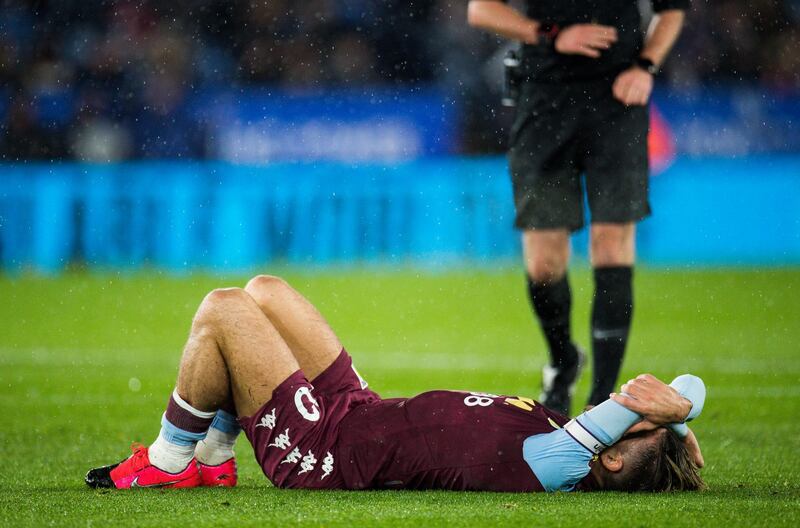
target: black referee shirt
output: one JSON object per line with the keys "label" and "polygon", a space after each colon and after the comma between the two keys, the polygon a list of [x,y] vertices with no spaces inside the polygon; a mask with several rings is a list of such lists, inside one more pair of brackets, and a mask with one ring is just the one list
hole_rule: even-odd
{"label": "black referee shirt", "polygon": [[[566,55],[556,52],[552,45],[523,45],[523,71],[530,80],[545,82],[600,79],[606,77],[610,80],[619,72],[629,67],[642,50],[643,36],[640,13],[637,0],[527,0],[527,16],[542,23],[556,24],[562,29],[572,24],[594,23],[616,27],[619,39],[607,50],[601,52],[601,57],[597,59],[576,55]],[[655,12],[674,9],[687,10],[691,0],[651,0]]]}

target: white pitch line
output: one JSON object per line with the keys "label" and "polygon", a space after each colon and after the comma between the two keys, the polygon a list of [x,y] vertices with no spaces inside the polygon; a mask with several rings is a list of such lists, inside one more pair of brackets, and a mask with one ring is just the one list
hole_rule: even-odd
{"label": "white pitch line", "polygon": [[[457,352],[447,353],[393,352],[354,353],[355,364],[367,372],[370,368],[392,371],[478,371],[508,373],[528,372],[532,374],[538,374],[543,356],[524,355],[516,356],[494,352],[483,354]],[[41,348],[25,349],[6,347],[0,347],[0,367],[43,366],[56,368],[83,367],[112,367],[149,368],[160,367],[177,369],[180,353],[154,349],[97,349]],[[724,356],[695,358],[684,361],[678,356],[665,357],[661,355],[643,356],[631,351],[627,358],[625,366],[626,370],[689,372],[711,372],[719,374],[800,375],[800,358],[777,357],[773,356],[754,358]]]}

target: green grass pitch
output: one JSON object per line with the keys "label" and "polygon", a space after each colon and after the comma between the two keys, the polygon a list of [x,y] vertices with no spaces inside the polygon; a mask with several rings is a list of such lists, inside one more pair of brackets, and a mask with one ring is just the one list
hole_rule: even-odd
{"label": "green grass pitch", "polygon": [[[0,517],[4,525],[137,526],[463,526],[507,525],[528,526],[800,526],[800,424],[800,270],[638,270],[636,280],[636,317],[622,380],[645,370],[666,379],[688,371],[704,377],[709,389],[705,413],[695,425],[707,463],[704,474],[710,489],[704,492],[654,495],[594,494],[506,494],[438,492],[311,492],[274,489],[262,475],[244,438],[239,442],[240,486],[236,489],[102,491],[88,490],[82,480],[87,468],[124,458],[132,440],[148,443],[157,435],[160,414],[173,384],[179,356],[194,309],[207,291],[221,285],[242,285],[247,277],[167,277],[153,272],[125,276],[70,274],[60,278],[0,277]],[[291,272],[286,277],[320,307],[355,359],[361,373],[385,396],[411,395],[432,388],[454,388],[537,396],[544,345],[529,313],[520,269],[435,273],[408,271]],[[591,280],[587,271],[573,273],[575,335],[586,346]],[[583,403],[588,390],[588,375],[583,374],[574,408]]]}

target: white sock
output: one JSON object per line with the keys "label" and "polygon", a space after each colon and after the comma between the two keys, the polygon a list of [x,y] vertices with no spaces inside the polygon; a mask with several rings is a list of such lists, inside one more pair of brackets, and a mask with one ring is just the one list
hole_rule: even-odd
{"label": "white sock", "polygon": [[194,456],[195,444],[185,445],[180,445],[170,442],[160,433],[156,440],[148,449],[148,453],[151,464],[164,471],[171,473],[179,473],[185,469],[189,464]]}
{"label": "white sock", "polygon": [[194,451],[194,455],[200,463],[207,465],[214,466],[219,465],[234,457],[234,452],[233,448],[239,433],[228,433],[214,427],[209,429],[205,439],[198,442]]}

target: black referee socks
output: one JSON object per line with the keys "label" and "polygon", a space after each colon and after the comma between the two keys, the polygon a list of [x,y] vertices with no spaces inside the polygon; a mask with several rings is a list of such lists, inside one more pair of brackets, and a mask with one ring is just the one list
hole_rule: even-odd
{"label": "black referee socks", "polygon": [[633,312],[632,278],[632,267],[626,266],[597,268],[594,270],[595,290],[592,312],[591,332],[592,336],[593,368],[593,386],[588,404],[596,405],[606,400],[615,387],[621,366],[627,342]]}
{"label": "black referee socks", "polygon": [[539,321],[550,351],[551,361],[551,366],[555,367],[572,364],[576,358],[576,351],[571,342],[570,317],[571,305],[571,292],[566,275],[559,280],[551,283],[536,283],[528,276],[528,289],[531,303]]}

